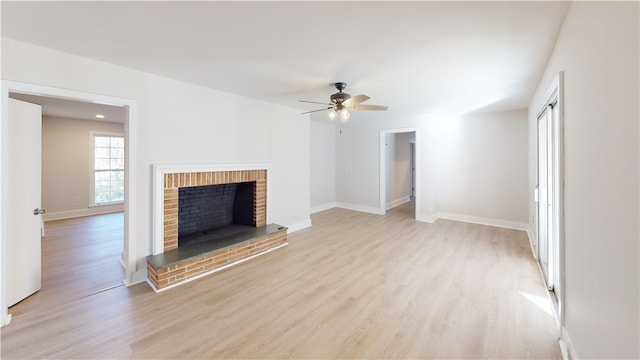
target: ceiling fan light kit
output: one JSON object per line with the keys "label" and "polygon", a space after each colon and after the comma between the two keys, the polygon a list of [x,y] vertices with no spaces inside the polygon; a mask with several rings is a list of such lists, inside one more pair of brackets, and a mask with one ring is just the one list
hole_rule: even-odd
{"label": "ceiling fan light kit", "polygon": [[304,114],[321,111],[329,110],[327,114],[328,118],[333,121],[339,116],[342,121],[346,121],[350,118],[351,114],[350,110],[365,110],[384,111],[388,109],[388,106],[374,105],[361,105],[361,103],[369,99],[368,95],[360,94],[353,97],[349,94],[342,91],[346,88],[346,83],[342,82],[337,82],[332,85],[339,91],[330,96],[330,102],[328,103],[304,100],[298,100],[302,102],[314,103],[318,104],[329,105],[329,107],[321,109],[304,112]]}
{"label": "ceiling fan light kit", "polygon": [[350,117],[351,115],[348,109],[345,108],[340,111],[340,117],[342,121],[347,121]]}
{"label": "ceiling fan light kit", "polygon": [[337,111],[335,109],[331,108],[327,114],[328,118],[333,121],[337,116]]}

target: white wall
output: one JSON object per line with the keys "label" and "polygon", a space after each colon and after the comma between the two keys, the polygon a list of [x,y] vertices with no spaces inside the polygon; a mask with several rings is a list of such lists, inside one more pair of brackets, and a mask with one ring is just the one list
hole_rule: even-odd
{"label": "white wall", "polygon": [[90,131],[124,134],[124,128],[122,123],[57,118],[44,116],[42,124],[42,207],[47,210],[44,219],[54,219],[81,216],[106,212],[121,211],[125,208],[122,204],[111,206],[102,206],[90,208],[91,164],[92,151],[90,143]]}
{"label": "white wall", "polygon": [[272,166],[271,189],[272,198],[270,202],[272,217],[272,222],[289,226],[289,233],[311,226],[310,213],[310,143],[309,139],[310,127],[310,121],[300,119],[299,110],[294,110],[282,107],[273,107],[274,115],[272,122],[272,147],[271,162]]}
{"label": "white wall", "polygon": [[335,207],[336,203],[336,128],[335,124],[315,120],[310,122],[310,207],[312,213]]}
{"label": "white wall", "polygon": [[[530,106],[529,117],[529,191],[535,187],[535,117],[554,78],[559,71],[564,71],[564,90],[565,208],[565,310],[563,338],[568,341],[573,358],[640,358],[639,239],[639,115],[639,2],[573,2],[570,8],[555,48]],[[529,197],[529,212],[532,217],[536,206]]]}
{"label": "white wall", "polygon": [[309,117],[300,115],[298,110],[238,96],[150,74],[3,38],[2,43],[2,75],[4,79],[135,100],[137,105],[136,174],[135,210],[129,225],[135,227],[136,234],[130,250],[136,255],[138,270],[145,271],[145,257],[151,253],[151,194],[152,189],[151,166],[158,163],[186,164],[191,163],[239,164],[244,163],[272,163],[271,204],[271,221],[296,229],[309,223]]}
{"label": "white wall", "polygon": [[380,170],[379,158],[380,127],[379,122],[361,119],[355,111],[350,120],[339,126],[341,129],[336,136],[336,201],[339,207],[368,212],[378,213],[380,209]]}
{"label": "white wall", "polygon": [[380,207],[379,190],[380,182],[379,145],[380,131],[392,129],[400,133],[402,128],[417,128],[421,131],[416,135],[418,169],[417,198],[421,211],[415,215],[418,220],[432,221],[440,217],[525,229],[528,221],[527,201],[527,114],[525,110],[450,117],[421,117],[394,119],[386,114],[379,114],[367,119],[356,118],[356,113],[343,127],[342,133],[337,135],[336,169],[336,199],[338,206],[376,213]]}
{"label": "white wall", "polygon": [[437,149],[437,155],[434,161],[435,193],[435,206],[440,216],[457,218],[471,217],[490,219],[496,223],[515,223],[515,227],[528,221],[527,204],[527,110],[495,113],[485,113],[440,119],[436,122],[434,142]]}

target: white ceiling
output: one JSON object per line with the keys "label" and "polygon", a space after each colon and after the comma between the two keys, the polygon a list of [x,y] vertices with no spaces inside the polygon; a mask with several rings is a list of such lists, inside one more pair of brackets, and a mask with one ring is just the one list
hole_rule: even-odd
{"label": "white ceiling", "polygon": [[412,2],[382,1],[272,2],[268,1],[128,2],[21,2],[1,1],[2,36],[181,80],[232,93],[305,110],[321,108],[312,104],[298,103],[299,99],[326,101],[335,90],[328,83],[342,81],[348,84],[346,91],[353,95],[363,93],[372,97],[367,103],[390,106],[387,116],[421,115],[457,112],[520,109],[526,108],[549,57],[569,5],[565,2]]}
{"label": "white ceiling", "polygon": [[[75,101],[64,99],[34,95],[15,93],[11,93],[10,97],[16,99],[41,105],[43,114],[47,116],[63,118],[103,121],[124,123],[127,113],[124,107],[113,106],[86,102]],[[102,115],[104,118],[97,118],[96,115]]]}

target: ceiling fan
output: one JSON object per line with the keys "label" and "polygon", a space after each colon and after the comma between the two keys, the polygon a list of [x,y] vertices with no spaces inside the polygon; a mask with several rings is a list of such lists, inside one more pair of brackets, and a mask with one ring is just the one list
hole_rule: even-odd
{"label": "ceiling fan", "polygon": [[351,115],[350,110],[387,110],[388,106],[360,104],[369,99],[369,96],[363,94],[357,95],[353,97],[349,94],[342,91],[346,88],[346,83],[342,82],[337,82],[332,85],[339,91],[330,96],[330,102],[328,103],[304,100],[299,100],[300,102],[304,102],[318,104],[329,105],[329,107],[305,112],[301,114],[306,114],[321,111],[329,110],[327,115],[332,121],[338,116],[340,116],[341,120],[345,121],[349,119]]}

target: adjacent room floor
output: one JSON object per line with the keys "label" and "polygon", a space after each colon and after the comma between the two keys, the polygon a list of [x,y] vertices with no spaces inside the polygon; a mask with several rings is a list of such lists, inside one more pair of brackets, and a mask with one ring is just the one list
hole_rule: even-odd
{"label": "adjacent room floor", "polygon": [[413,221],[413,203],[408,203],[390,210],[385,216],[333,209],[312,215],[313,227],[289,235],[289,246],[156,295],[146,283],[130,287],[119,287],[36,313],[19,316],[2,330],[2,358],[396,358],[561,358],[556,324],[546,305],[546,294],[525,233],[521,231],[443,220],[430,224]]}
{"label": "adjacent room floor", "polygon": [[42,289],[8,309],[14,318],[30,313],[50,309],[112,287],[123,285],[125,274],[120,262],[124,235],[124,216],[121,212],[109,214],[45,222],[45,235],[42,239]]}

